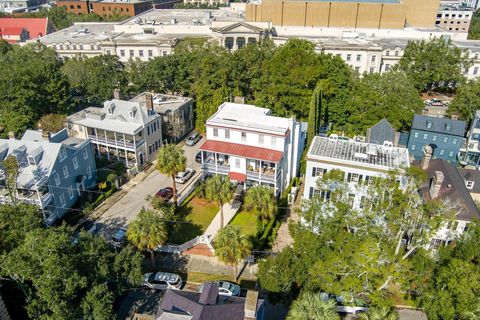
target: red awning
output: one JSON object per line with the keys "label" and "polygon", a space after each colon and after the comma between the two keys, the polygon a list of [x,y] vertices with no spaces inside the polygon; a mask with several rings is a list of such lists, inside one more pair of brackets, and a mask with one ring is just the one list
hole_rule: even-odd
{"label": "red awning", "polygon": [[244,182],[246,179],[246,175],[241,173],[233,172],[229,172],[230,181],[231,180],[239,182]]}
{"label": "red awning", "polygon": [[200,150],[230,155],[239,156],[241,157],[278,163],[279,163],[284,153],[279,151],[263,148],[245,145],[211,140],[207,140],[200,148]]}

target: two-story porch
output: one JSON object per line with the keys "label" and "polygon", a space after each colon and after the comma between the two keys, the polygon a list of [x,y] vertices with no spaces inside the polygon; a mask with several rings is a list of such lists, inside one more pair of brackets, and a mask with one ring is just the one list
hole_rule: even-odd
{"label": "two-story porch", "polygon": [[108,160],[114,160],[125,163],[127,167],[139,166],[143,166],[145,162],[144,147],[145,139],[143,136],[143,132],[141,131],[134,135],[116,132],[102,129],[92,128],[88,128],[88,137],[94,146],[94,154],[99,157],[106,156]]}
{"label": "two-story porch", "polygon": [[228,175],[231,180],[242,184],[246,187],[253,185],[260,184],[268,186],[273,188],[275,194],[279,194],[283,189],[284,182],[283,153],[279,151],[262,148],[243,145],[239,144],[208,140],[204,144],[200,149],[202,153],[202,168],[205,174],[221,174]]}

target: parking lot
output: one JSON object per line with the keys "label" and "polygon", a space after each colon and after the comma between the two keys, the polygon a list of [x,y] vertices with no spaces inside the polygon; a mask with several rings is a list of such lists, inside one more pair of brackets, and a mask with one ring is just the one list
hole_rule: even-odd
{"label": "parking lot", "polygon": [[[147,209],[150,205],[146,198],[149,196],[154,196],[160,189],[172,186],[171,178],[164,175],[155,170],[142,181],[127,191],[126,195],[122,197],[119,201],[109,208],[97,221],[100,225],[102,234],[109,240],[118,228],[125,227],[133,220],[135,219],[138,213],[143,207]],[[199,172],[201,168],[199,164],[195,162],[195,157],[204,141],[204,138],[194,146],[183,146],[187,160],[187,167]],[[185,185],[177,184],[178,192],[180,194],[189,182]]]}

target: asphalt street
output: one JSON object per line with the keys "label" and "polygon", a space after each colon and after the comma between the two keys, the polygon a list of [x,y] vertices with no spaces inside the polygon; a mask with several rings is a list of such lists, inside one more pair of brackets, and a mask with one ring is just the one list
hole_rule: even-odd
{"label": "asphalt street", "polygon": [[[172,178],[162,174],[155,170],[141,182],[134,186],[116,203],[105,212],[97,221],[101,227],[101,232],[108,240],[119,228],[128,226],[129,223],[135,219],[138,213],[143,208],[148,208],[150,204],[146,199],[149,196],[153,196],[161,189],[167,187],[172,186]],[[195,162],[195,157],[198,152],[200,147],[205,140],[205,137],[194,146],[190,147],[185,145],[182,147],[187,158],[187,167],[194,169],[197,173],[201,169],[199,164]],[[181,193],[186,185],[177,184],[178,193]]]}

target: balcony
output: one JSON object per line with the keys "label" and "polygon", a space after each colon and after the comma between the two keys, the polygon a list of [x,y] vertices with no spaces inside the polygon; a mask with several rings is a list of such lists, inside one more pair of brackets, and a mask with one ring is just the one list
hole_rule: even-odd
{"label": "balcony", "polygon": [[250,179],[265,181],[274,182],[276,181],[274,173],[267,172],[265,171],[260,174],[260,172],[258,171],[247,170],[247,178]]}
{"label": "balcony", "polygon": [[202,167],[202,169],[207,170],[210,172],[213,172],[226,173],[230,172],[230,166],[226,165],[217,164],[217,166],[216,168],[214,163],[204,163]]}
{"label": "balcony", "polygon": [[[88,138],[92,140],[92,142],[97,143],[102,143],[102,144],[114,146],[123,148],[127,148],[135,150],[135,145],[134,141],[129,140],[124,141],[123,139],[117,139],[117,140],[109,138],[93,135],[88,135]],[[144,138],[140,139],[142,140],[136,141],[136,146],[137,148],[143,144],[144,142]]]}

